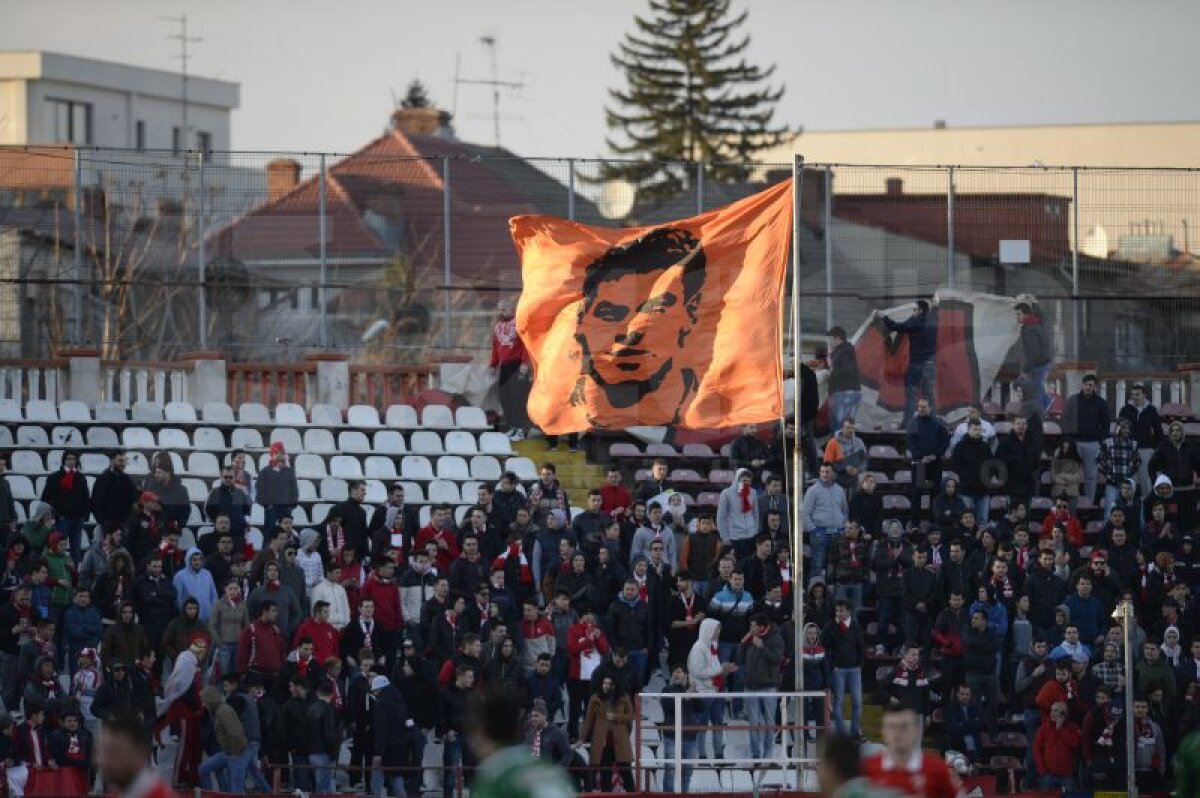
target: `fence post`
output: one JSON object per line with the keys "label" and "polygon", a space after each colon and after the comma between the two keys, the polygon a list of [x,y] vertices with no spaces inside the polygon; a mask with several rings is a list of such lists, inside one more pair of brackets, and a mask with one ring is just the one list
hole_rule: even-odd
{"label": "fence post", "polygon": [[[831,329],[833,325],[833,271],[832,186],[833,174],[831,166],[827,165],[825,169],[823,223],[824,240],[826,309],[825,316],[825,330]],[[794,375],[798,385],[799,375]]]}
{"label": "fence post", "polygon": [[75,147],[73,151],[74,162],[73,213],[74,285],[72,291],[72,324],[71,343],[75,346],[82,346],[83,283],[82,196],[82,161],[79,147]]}
{"label": "fence post", "polygon": [[451,301],[450,294],[451,272],[451,167],[450,156],[443,156],[442,160],[444,249],[443,260],[443,345],[446,350],[450,350],[451,342]]}
{"label": "fence post", "polygon": [[327,251],[327,221],[326,214],[327,192],[327,175],[325,155],[321,153],[319,163],[319,206],[318,210],[319,258],[319,283],[318,290],[319,312],[319,343],[322,348],[329,347],[328,326],[328,301],[327,290],[328,274]]}
{"label": "fence post", "polygon": [[704,213],[704,165],[703,161],[696,162],[696,211],[697,215]]}
{"label": "fence post", "polygon": [[1081,330],[1079,310],[1079,271],[1078,252],[1080,244],[1079,235],[1079,172],[1078,167],[1072,167],[1073,186],[1072,203],[1072,223],[1074,244],[1072,248],[1072,310],[1073,322],[1072,355],[1073,359],[1078,360],[1080,356],[1080,340]]}
{"label": "fence post", "polygon": [[575,185],[576,175],[574,158],[568,158],[568,204],[567,209],[568,219],[574,221],[576,217],[576,192]]}
{"label": "fence post", "polygon": [[955,288],[956,281],[955,268],[955,243],[954,220],[954,166],[949,166],[947,173],[947,286],[951,289]]}
{"label": "fence post", "polygon": [[201,349],[207,348],[207,330],[208,324],[206,300],[206,267],[205,236],[206,231],[205,218],[205,152],[201,150],[196,153],[199,169],[199,200],[197,206],[197,233],[198,280],[199,344]]}

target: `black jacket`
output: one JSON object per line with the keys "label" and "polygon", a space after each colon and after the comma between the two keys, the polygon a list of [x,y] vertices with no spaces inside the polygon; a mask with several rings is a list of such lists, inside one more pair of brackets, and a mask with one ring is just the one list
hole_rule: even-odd
{"label": "black jacket", "polygon": [[606,617],[610,646],[623,646],[630,650],[646,649],[650,643],[650,621],[649,610],[645,602],[639,601],[632,606],[617,598],[610,606]]}
{"label": "black jacket", "polygon": [[1089,397],[1079,393],[1068,398],[1062,420],[1062,433],[1081,442],[1097,442],[1109,437],[1110,421],[1110,414],[1107,402],[1097,393]]}
{"label": "black jacket", "polygon": [[1055,575],[1052,571],[1046,571],[1036,564],[1029,569],[1022,589],[1030,595],[1030,619],[1035,628],[1046,628],[1053,625],[1055,609],[1065,599],[1067,586],[1064,580]]}
{"label": "black jacket", "polygon": [[266,508],[277,506],[292,507],[298,502],[298,484],[294,469],[290,465],[279,469],[275,469],[269,466],[260,471],[255,484],[256,490],[256,502]]}
{"label": "black jacket", "polygon": [[309,707],[315,702],[310,698],[299,699],[293,696],[288,698],[282,707],[283,720],[286,733],[286,748],[294,756],[307,756],[311,749],[307,720]]}
{"label": "black jacket", "polygon": [[444,692],[439,690],[437,683],[437,676],[431,663],[421,656],[417,656],[412,659],[413,675],[409,676],[405,675],[402,661],[393,671],[392,677],[393,684],[397,686],[416,725],[424,730],[436,727],[441,710],[441,697]]}
{"label": "black jacket", "polygon": [[268,693],[261,698],[257,700],[257,708],[262,737],[262,747],[266,757],[272,763],[286,762],[287,752],[287,727],[281,706]]}
{"label": "black jacket", "polygon": [[[102,721],[106,721],[113,716],[139,714],[142,707],[141,703],[135,692],[134,686],[127,672],[126,678],[118,682],[111,675],[106,677],[94,696],[91,708],[92,715]],[[149,722],[150,718],[142,718]]]}
{"label": "black jacket", "polygon": [[453,730],[460,738],[465,733],[467,719],[467,702],[473,690],[461,690],[453,684],[443,692],[442,709],[437,728],[444,734]]}
{"label": "black jacket", "polygon": [[904,578],[905,591],[904,598],[904,607],[906,611],[916,613],[918,603],[924,603],[926,607],[925,616],[930,624],[936,615],[938,600],[938,592],[937,575],[926,568],[918,569],[914,567],[909,567],[906,572]]}
{"label": "black jacket", "polygon": [[[1179,446],[1167,438],[1157,447],[1148,464],[1148,470],[1152,480],[1159,474],[1166,474],[1171,480],[1176,490],[1183,488],[1191,488],[1195,472],[1200,469],[1200,447],[1195,442],[1184,439]],[[1146,515],[1149,517],[1149,508]]]}
{"label": "black jacket", "polygon": [[1033,369],[1050,363],[1053,357],[1053,352],[1047,327],[1040,318],[1030,323],[1022,324],[1020,330],[1020,339],[1023,371],[1029,372]]}
{"label": "black jacket", "polygon": [[993,457],[990,447],[982,438],[976,439],[967,436],[962,438],[953,451],[951,459],[953,468],[959,477],[959,489],[961,494],[975,498],[990,494],[986,481],[990,476],[990,469],[986,466]]}
{"label": "black jacket", "polygon": [[964,668],[966,673],[987,675],[994,673],[996,668],[996,654],[998,650],[998,643],[995,636],[990,628],[985,628],[982,632],[971,627],[965,631],[964,642]]}
{"label": "black jacket", "polygon": [[1119,411],[1118,418],[1128,420],[1131,425],[1131,432],[1139,448],[1156,449],[1164,439],[1159,413],[1155,407],[1148,403],[1139,411],[1133,404],[1128,403]]}
{"label": "black jacket", "polygon": [[865,659],[865,646],[861,626],[852,620],[848,628],[843,630],[836,619],[825,626],[822,636],[822,640],[831,668],[861,668]]}
{"label": "black jacket", "polygon": [[832,349],[830,356],[831,371],[828,377],[827,389],[830,394],[840,391],[861,389],[861,380],[855,347],[847,341]]}
{"label": "black jacket", "polygon": [[1011,432],[1002,437],[997,449],[996,456],[1005,466],[1007,471],[1006,483],[1003,490],[1013,496],[1032,496],[1036,489],[1042,451],[1041,442],[1027,429],[1023,440]]}
{"label": "black jacket", "polygon": [[743,468],[752,469],[751,461],[756,460],[766,461],[771,458],[768,443],[755,436],[742,435],[733,441],[730,453],[730,460],[733,468]]}
{"label": "black jacket", "polygon": [[[330,514],[340,514],[345,537],[347,542],[353,543],[357,552],[367,552],[369,543],[367,516],[362,503],[349,498],[334,506]],[[321,540],[325,540],[324,534]]]}
{"label": "black jacket", "polygon": [[304,727],[308,738],[311,753],[325,753],[336,761],[341,745],[341,736],[339,730],[335,711],[331,703],[318,699],[313,701],[306,711]]}
{"label": "black jacket", "polygon": [[125,472],[116,472],[109,468],[98,476],[93,486],[91,500],[92,512],[102,529],[106,524],[115,524],[123,526],[132,513],[133,504],[138,500],[140,493],[132,480]]}
{"label": "black jacket", "polygon": [[85,476],[77,471],[70,491],[63,491],[61,484],[66,469],[61,469],[48,476],[40,498],[53,508],[56,518],[75,520],[85,520],[91,510],[89,493]]}
{"label": "black jacket", "polygon": [[250,512],[250,503],[244,491],[238,487],[230,487],[221,485],[212,490],[205,503],[205,515],[210,522],[214,522],[219,514],[227,514],[230,519],[230,529],[235,538],[245,535],[246,517]]}
{"label": "black jacket", "polygon": [[164,576],[155,581],[144,575],[135,582],[133,601],[138,612],[138,616],[150,635],[153,643],[157,643],[170,621],[179,614],[176,607],[176,591],[170,578]]}
{"label": "black jacket", "polygon": [[373,755],[382,757],[385,765],[398,765],[405,764],[404,759],[408,749],[409,733],[409,724],[413,723],[401,692],[394,686],[390,685],[376,693],[374,704],[372,724],[373,736]]}

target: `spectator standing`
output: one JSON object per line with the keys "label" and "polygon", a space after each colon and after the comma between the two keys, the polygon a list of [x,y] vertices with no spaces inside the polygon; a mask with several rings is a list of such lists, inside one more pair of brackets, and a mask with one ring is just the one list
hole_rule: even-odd
{"label": "spectator standing", "polygon": [[971,687],[972,692],[986,701],[985,717],[989,732],[993,737],[998,733],[999,701],[1000,694],[997,673],[997,655],[1000,649],[1000,644],[989,625],[987,612],[982,609],[974,609],[971,615],[971,623],[964,640],[964,668],[967,685]]}
{"label": "spectator standing", "polygon": [[18,520],[16,506],[10,485],[5,477],[9,462],[9,456],[6,452],[0,455],[0,531],[7,541]]}
{"label": "spectator standing", "polygon": [[1166,475],[1174,489],[1174,499],[1179,509],[1179,522],[1187,532],[1194,528],[1196,513],[1196,500],[1195,477],[1200,468],[1200,444],[1186,439],[1183,423],[1177,420],[1171,422],[1167,439],[1161,442],[1150,459],[1149,468],[1150,480],[1157,486],[1158,477]]}
{"label": "spectator standing", "polygon": [[742,429],[742,434],[732,442],[730,453],[730,459],[732,466],[736,469],[745,469],[749,471],[754,484],[760,484],[762,472],[770,458],[769,445],[758,436],[758,427],[754,424],[745,424]]}
{"label": "spectator standing", "polygon": [[[61,467],[58,471],[48,476],[40,498],[53,509],[56,520],[55,526],[58,531],[65,535],[69,545],[70,554],[77,566],[83,557],[82,542],[83,526],[91,512],[89,492],[86,479],[78,469],[79,455],[74,451],[65,451],[63,455]],[[0,479],[0,508],[4,505],[3,491],[7,489],[7,482]],[[7,499],[11,504],[11,490]],[[5,523],[0,516],[0,527]]]}
{"label": "spectator standing", "polygon": [[[753,553],[754,539],[758,532],[757,493],[752,486],[754,478],[751,470],[741,467],[737,470],[733,483],[722,491],[718,500],[717,521],[717,528],[722,541],[732,545],[736,557],[739,561]],[[845,503],[843,492],[843,508]]]}
{"label": "spectator standing", "polygon": [[1104,519],[1107,520],[1120,495],[1119,485],[1129,479],[1137,478],[1141,470],[1141,458],[1136,440],[1132,436],[1132,424],[1127,418],[1119,418],[1115,435],[1106,437],[1101,445],[1097,462],[1098,471],[1105,479]]}
{"label": "spectator standing", "polygon": [[[688,674],[696,693],[707,697],[698,702],[698,724],[712,726],[713,758],[719,760],[724,758],[724,736],[725,700],[713,697],[723,692],[726,677],[737,671],[738,665],[721,659],[719,640],[722,630],[722,622],[710,616],[701,622],[698,638],[688,655],[687,664]],[[704,737],[702,731],[697,741],[697,749],[702,757],[705,752]]]}
{"label": "spectator standing", "polygon": [[[606,677],[602,680],[599,693],[591,697],[581,732],[581,738],[590,744],[589,766],[599,773],[599,789],[603,792],[611,792],[613,764],[618,767],[624,791],[631,794],[634,790],[634,781],[631,766],[633,760],[631,730],[634,720],[633,705],[628,695],[621,691],[611,677]],[[589,788],[594,787],[594,782],[589,778]]]}
{"label": "spectator standing", "polygon": [[823,456],[823,462],[833,466],[838,482],[849,495],[858,484],[858,479],[868,466],[868,452],[862,439],[856,436],[855,423],[853,419],[846,419],[841,424],[837,432],[827,443]]}
{"label": "spectator standing", "polygon": [[989,515],[993,455],[990,447],[984,438],[981,419],[971,419],[968,423],[966,436],[954,447],[951,458],[951,464],[960,479],[960,487],[965,502],[974,509],[976,521],[982,526],[987,526]]}
{"label": "spectator standing", "polygon": [[268,464],[257,477],[257,502],[264,507],[264,532],[268,533],[275,528],[281,519],[291,514],[299,499],[297,479],[284,445],[282,441],[273,441],[270,446]]}
{"label": "spectator standing", "polygon": [[936,615],[938,590],[937,575],[927,564],[927,551],[915,547],[911,552],[911,566],[904,571],[904,597],[903,601],[905,617],[904,621],[905,637],[908,642],[917,644],[922,647],[927,647],[931,638],[931,628]]}
{"label": "spectator standing", "polygon": [[1095,374],[1085,374],[1080,392],[1070,397],[1067,401],[1062,421],[1063,435],[1074,441],[1083,465],[1083,494],[1091,501],[1095,501],[1098,476],[1097,466],[1101,442],[1109,436],[1110,413],[1107,401],[1097,394],[1097,379]]}
{"label": "spectator standing", "polygon": [[779,515],[780,524],[777,533],[772,533],[786,539],[790,539],[791,518],[790,501],[784,490],[784,480],[779,474],[771,473],[765,479],[765,492],[758,496],[757,503],[759,518],[760,530],[766,531],[768,526],[768,515],[773,512]]}
{"label": "spectator standing", "polygon": [[1006,490],[1011,506],[1019,503],[1028,504],[1037,491],[1043,442],[1041,436],[1033,433],[1026,418],[1019,415],[1013,418],[1010,431],[1001,438],[997,447],[996,458],[1004,464],[1007,472]]}
{"label": "spectator standing", "polygon": [[1040,414],[1044,414],[1046,405],[1045,383],[1053,361],[1053,349],[1048,328],[1040,312],[1032,302],[1019,302],[1014,308],[1020,329],[1021,376],[1028,379],[1034,388],[1034,396]]}
{"label": "spectator standing", "polygon": [[258,674],[269,692],[281,695],[285,692],[287,682],[276,683],[276,678],[282,669],[287,653],[286,639],[277,624],[278,610],[273,601],[265,600],[258,607],[256,619],[241,631],[237,644],[237,672]]}
{"label": "spectator standing", "polygon": [[308,762],[313,768],[314,792],[329,794],[336,792],[334,780],[342,740],[337,718],[333,705],[333,686],[328,682],[322,682],[316,689],[317,699],[308,707],[305,718],[305,728],[309,742]]}
{"label": "spectator standing", "polygon": [[203,623],[208,623],[212,608],[218,599],[216,587],[210,572],[204,566],[204,556],[198,548],[194,547],[188,550],[186,557],[187,567],[175,574],[173,585],[176,596],[177,606],[182,609],[183,604],[189,597],[196,600],[199,612],[199,620]]}
{"label": "spectator standing", "polygon": [[935,398],[937,325],[927,301],[922,299],[917,301],[909,318],[901,323],[873,310],[871,320],[882,320],[887,331],[907,335],[909,364],[905,376],[905,406],[903,418],[905,424],[911,419],[919,397],[925,398],[932,403]]}
{"label": "spectator standing", "polygon": [[983,723],[979,705],[973,700],[971,688],[964,684],[959,684],[955,689],[955,700],[944,710],[947,748],[963,752],[974,766],[980,763],[982,755],[982,743]]}
{"label": "spectator standing", "polygon": [[848,690],[851,698],[851,724],[849,733],[852,737],[861,738],[862,688],[862,668],[865,661],[865,645],[861,628],[853,617],[849,603],[843,599],[835,602],[835,618],[823,629],[822,642],[832,675],[832,722],[835,731],[844,732],[844,700]]}
{"label": "spectator standing", "polygon": [[1142,496],[1149,496],[1152,485],[1149,469],[1150,460],[1163,440],[1162,423],[1157,408],[1149,402],[1145,386],[1141,382],[1130,387],[1129,400],[1119,413],[1118,418],[1130,421],[1133,438],[1137,444],[1140,464],[1137,476],[1137,483],[1140,487]]}
{"label": "spectator standing", "polygon": [[202,789],[211,787],[211,777],[215,774],[219,778],[218,788],[239,795],[244,793],[244,784],[249,764],[247,755],[248,745],[244,728],[235,711],[225,701],[220,691],[216,687],[209,686],[202,689],[201,699],[211,718],[217,750],[203,760],[199,768],[199,782]]}
{"label": "spectator standing", "polygon": [[1052,706],[1048,717],[1043,720],[1035,736],[1033,743],[1034,756],[1039,776],[1039,786],[1043,789],[1055,789],[1072,790],[1075,786],[1075,770],[1078,755],[1082,745],[1082,737],[1079,727],[1068,718],[1068,706],[1062,702],[1055,702]]}
{"label": "spectator standing", "polygon": [[824,576],[828,547],[844,533],[849,511],[849,506],[844,489],[835,480],[834,469],[828,464],[822,464],[818,472],[818,479],[804,494],[803,504],[804,530],[810,536],[811,554],[811,565],[809,572],[812,577]]}
{"label": "spectator standing", "polygon": [[251,618],[257,618],[265,601],[270,601],[277,607],[277,619],[281,631],[287,638],[300,622],[303,616],[300,603],[293,589],[281,581],[279,565],[270,561],[264,570],[264,581],[250,593],[246,600],[247,610]]}
{"label": "spectator standing", "polygon": [[639,586],[634,579],[626,579],[621,592],[609,608],[606,621],[606,626],[613,647],[622,647],[627,651],[635,673],[635,683],[632,688],[639,691],[647,679],[648,651],[652,633],[649,607],[640,594]]}
{"label": "spectator standing", "polygon": [[852,611],[856,618],[863,605],[864,589],[870,575],[870,562],[868,544],[863,538],[859,521],[852,519],[846,522],[844,535],[837,539],[829,549],[828,566],[826,574],[827,582],[834,587],[834,599],[847,599],[850,603]]}
{"label": "spectator standing", "polygon": [[[742,637],[737,650],[737,660],[743,688],[746,692],[771,693],[778,692],[780,686],[781,668],[784,657],[784,645],[781,635],[765,613],[759,613],[751,617],[749,631]],[[750,758],[755,759],[771,759],[775,734],[773,727],[779,702],[773,696],[752,696],[745,700],[746,714],[750,727]]]}
{"label": "spectator standing", "polygon": [[951,437],[950,447],[953,451],[968,434],[969,428],[973,421],[978,421],[982,429],[982,436],[991,451],[995,449],[997,437],[997,432],[993,424],[983,417],[982,406],[979,402],[971,402],[967,408],[967,416],[955,428]]}
{"label": "spectator standing", "polygon": [[941,459],[947,448],[950,436],[940,419],[933,415],[930,400],[924,397],[916,403],[916,415],[907,425],[907,449],[911,462],[912,490],[910,520],[914,526],[920,522],[922,495],[928,490],[931,496],[941,483],[942,466]]}
{"label": "spectator standing", "polygon": [[504,423],[508,428],[508,437],[514,441],[524,440],[529,423],[525,408],[528,397],[528,378],[530,371],[530,357],[516,329],[513,304],[509,299],[502,299],[497,304],[497,319],[492,328],[491,351],[489,366],[496,380],[498,398],[501,405]]}
{"label": "spectator standing", "polygon": [[110,466],[97,477],[93,486],[91,499],[93,515],[101,529],[113,526],[123,527],[133,512],[133,507],[140,494],[132,479],[126,473],[126,453],[122,450],[114,450],[110,455]]}
{"label": "spectator standing", "polygon": [[839,325],[828,330],[830,370],[826,385],[830,406],[830,421],[833,429],[840,430],[845,420],[855,420],[861,400],[861,379],[855,347],[848,341],[845,329]]}
{"label": "spectator standing", "polygon": [[205,514],[210,521],[215,522],[219,515],[226,515],[230,520],[230,530],[234,538],[236,551],[242,551],[245,541],[246,519],[250,512],[250,503],[246,493],[234,484],[234,470],[232,465],[224,465],[221,471],[220,484],[211,491],[205,503]]}

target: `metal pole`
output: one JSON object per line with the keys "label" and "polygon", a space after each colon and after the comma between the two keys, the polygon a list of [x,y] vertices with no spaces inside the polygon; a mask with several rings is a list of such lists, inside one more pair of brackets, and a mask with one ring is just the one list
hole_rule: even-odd
{"label": "metal pole", "polygon": [[576,177],[575,166],[575,158],[568,158],[568,205],[567,207],[568,219],[574,221],[576,217],[576,198],[575,181]]}
{"label": "metal pole", "polygon": [[955,242],[954,219],[954,166],[949,166],[947,174],[947,286],[951,289],[955,288],[956,279],[955,270]]}
{"label": "metal pole", "polygon": [[442,170],[443,188],[443,226],[444,230],[443,283],[443,344],[446,349],[450,349],[451,341],[451,302],[450,295],[451,273],[451,189],[450,160],[449,156],[443,156]]}
{"label": "metal pole", "polygon": [[674,750],[679,754],[675,758],[674,766],[675,770],[674,783],[677,789],[683,791],[682,774],[683,765],[682,761],[684,757],[682,743],[682,694],[676,694],[670,698],[674,704],[674,728],[670,731],[674,736]]}
{"label": "metal pole", "polygon": [[1072,222],[1074,244],[1072,248],[1072,313],[1073,319],[1072,356],[1077,362],[1079,357],[1081,329],[1078,298],[1079,288],[1079,272],[1078,253],[1080,245],[1079,232],[1079,172],[1078,167],[1073,167]]}
{"label": "metal pole", "polygon": [[78,347],[83,344],[82,335],[83,298],[84,294],[83,281],[82,194],[82,161],[79,147],[75,147],[73,153],[74,162],[73,219],[74,276],[75,282],[72,292],[73,315],[71,341]]}
{"label": "metal pole", "polygon": [[825,330],[831,329],[833,325],[833,259],[832,202],[832,184],[833,174],[831,166],[825,166],[823,223],[825,266],[825,289],[826,293],[825,306]]}
{"label": "metal pole", "polygon": [[[1135,759],[1135,746],[1133,722],[1133,691],[1127,688],[1125,698],[1125,737],[1127,780],[1127,798],[1137,798]],[[1121,613],[1124,643],[1124,669],[1127,686],[1132,685],[1133,659],[1131,647],[1132,637],[1131,625],[1133,617],[1133,604],[1126,600],[1118,604]]]}
{"label": "metal pole", "polygon": [[[804,621],[804,590],[802,505],[805,482],[801,452],[802,426],[801,400],[802,392],[801,363],[800,282],[801,200],[802,192],[803,156],[796,153],[793,162],[793,196],[791,314],[794,392],[792,409],[795,429],[795,436],[792,453],[793,472],[795,481],[792,500],[792,555],[795,561],[796,577],[793,581],[793,614],[795,625],[793,666],[796,689],[802,693],[804,689],[804,675],[802,653]],[[796,788],[799,789],[803,779],[803,765],[797,761],[796,772]],[[804,726],[803,701],[797,703],[797,726]],[[796,729],[799,740],[794,740],[794,746],[798,747],[805,737],[802,729]]]}
{"label": "metal pole", "polygon": [[704,165],[702,161],[696,162],[696,211],[697,215],[704,213]]}
{"label": "metal pole", "polygon": [[199,343],[201,349],[207,349],[208,329],[208,324],[206,288],[206,263],[205,240],[206,229],[205,220],[205,153],[201,151],[196,151],[199,168],[199,199],[197,205],[198,224],[197,249],[199,282],[198,295]]}
{"label": "metal pole", "polygon": [[318,213],[319,257],[319,284],[318,289],[319,315],[319,343],[322,348],[329,347],[328,322],[328,297],[327,293],[328,275],[327,246],[327,175],[325,154],[321,154],[319,162],[319,200]]}

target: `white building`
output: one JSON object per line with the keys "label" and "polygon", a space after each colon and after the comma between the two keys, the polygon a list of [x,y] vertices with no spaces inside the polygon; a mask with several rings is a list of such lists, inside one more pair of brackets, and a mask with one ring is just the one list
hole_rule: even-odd
{"label": "white building", "polygon": [[190,76],[187,82],[188,137],[184,137],[183,77],[178,73],[43,51],[4,51],[0,53],[0,145],[42,145],[63,144],[130,149],[225,151],[231,148],[231,112],[239,106],[240,87],[237,83]]}

